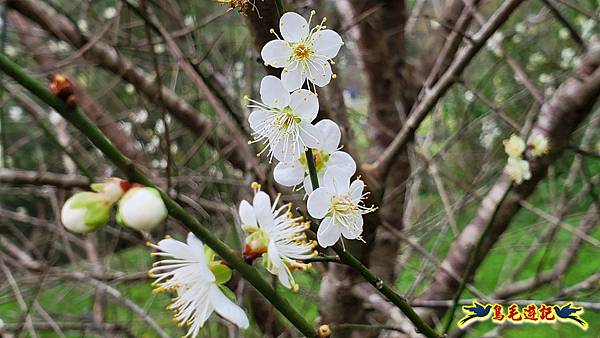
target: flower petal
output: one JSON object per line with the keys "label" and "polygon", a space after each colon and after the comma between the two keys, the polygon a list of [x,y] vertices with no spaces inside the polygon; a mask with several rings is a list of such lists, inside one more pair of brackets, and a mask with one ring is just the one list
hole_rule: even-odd
{"label": "flower petal", "polygon": [[266,136],[268,135],[264,135],[260,132],[264,129],[265,124],[268,123],[269,119],[271,118],[273,114],[271,113],[260,110],[255,110],[250,114],[248,119],[250,127],[256,132],[260,134],[262,136]]}
{"label": "flower petal", "polygon": [[338,53],[343,43],[342,39],[339,34],[332,30],[327,29],[316,32],[314,36],[314,45],[315,51],[318,56],[330,59],[334,58]]}
{"label": "flower petal", "polygon": [[363,219],[361,215],[356,215],[353,217],[355,226],[353,227],[349,227],[341,226],[340,229],[343,236],[344,237],[348,239],[355,239],[359,237],[362,233],[363,229]]}
{"label": "flower petal", "polygon": [[346,170],[341,170],[336,167],[331,167],[326,170],[324,175],[322,185],[328,187],[333,190],[334,193],[338,195],[346,194],[349,190],[351,173],[350,175]]}
{"label": "flower petal", "polygon": [[253,207],[250,203],[245,200],[243,200],[240,205],[239,209],[239,213],[242,225],[251,226],[257,226],[257,220],[255,212]]}
{"label": "flower petal", "polygon": [[287,163],[281,162],[277,164],[274,170],[274,178],[276,182],[282,185],[290,187],[300,184],[303,180],[305,172],[305,169],[299,161],[293,161],[295,162]]}
{"label": "flower petal", "polygon": [[272,142],[272,149],[273,155],[277,160],[281,162],[288,163],[293,161],[299,158],[302,153],[304,149],[304,145],[294,140],[287,138],[285,139],[281,139],[276,142]]}
{"label": "flower petal", "polygon": [[293,12],[285,12],[282,16],[280,20],[280,31],[282,35],[283,39],[289,42],[298,42],[304,39],[308,35],[309,31],[309,27],[307,22],[302,16],[297,13]]}
{"label": "flower petal", "polygon": [[321,141],[320,148],[330,154],[334,153],[338,149],[341,138],[341,132],[339,126],[333,121],[329,119],[324,119],[315,124],[315,126],[321,133],[322,138]]}
{"label": "flower petal", "polygon": [[290,95],[279,78],[269,75],[264,77],[261,81],[260,90],[260,94],[262,102],[266,105],[270,107],[275,107],[281,109],[289,105],[290,103]]}
{"label": "flower petal", "polygon": [[354,160],[348,153],[341,151],[337,151],[332,153],[327,164],[327,168],[336,168],[346,171],[349,175],[353,175],[356,170],[356,164]]}
{"label": "flower petal", "polygon": [[288,43],[282,40],[272,40],[265,45],[261,51],[261,56],[263,60],[266,64],[276,68],[281,68],[287,66],[289,59],[291,55],[292,51]]}
{"label": "flower petal", "polygon": [[331,79],[332,75],[332,71],[331,66],[327,60],[318,58],[314,58],[308,65],[308,80],[319,87],[323,87],[329,83]]}
{"label": "flower petal", "polygon": [[328,217],[323,220],[319,226],[317,234],[317,239],[320,246],[324,248],[331,246],[336,243],[339,239],[341,234],[340,230],[338,226],[332,223],[332,218]]}
{"label": "flower petal", "polygon": [[274,240],[270,240],[268,246],[268,257],[272,264],[275,269],[269,272],[277,274],[279,280],[283,286],[289,289],[292,287],[292,283],[289,277],[288,273],[287,268],[282,261],[279,253],[278,249]]}
{"label": "flower petal", "polygon": [[318,99],[316,95],[310,91],[305,89],[301,89],[294,91],[291,95],[290,107],[291,107],[295,115],[303,119],[304,121],[311,122],[315,119],[318,113],[319,109],[319,104]]}
{"label": "flower petal", "polygon": [[304,146],[311,148],[319,148],[322,137],[320,131],[313,125],[306,121],[302,121],[299,123],[300,133],[300,138],[302,141]]}
{"label": "flower petal", "polygon": [[290,92],[301,88],[304,83],[306,79],[306,75],[303,71],[301,65],[296,65],[295,68],[289,69],[287,67],[282,70],[281,79],[285,88]]}
{"label": "flower petal", "polygon": [[365,185],[363,181],[358,179],[357,178],[350,186],[350,192],[351,198],[354,203],[358,203],[361,199]]}
{"label": "flower petal", "polygon": [[260,227],[266,231],[270,230],[273,226],[274,221],[272,211],[271,203],[270,198],[266,193],[262,191],[258,191],[254,196],[253,205],[256,216]]}
{"label": "flower petal", "polygon": [[214,309],[219,315],[233,323],[242,329],[247,329],[249,326],[249,322],[247,317],[244,311],[236,304],[228,298],[219,288],[216,284],[211,284],[209,293],[211,302],[214,307]]}
{"label": "flower petal", "polygon": [[306,195],[309,196],[312,192],[313,191],[311,179],[309,175],[308,175],[304,177],[304,180],[303,185]]}
{"label": "flower petal", "polygon": [[329,189],[325,187],[320,187],[312,192],[309,196],[307,203],[307,209],[309,214],[313,217],[318,219],[322,219],[327,213],[329,209],[331,202],[331,193]]}

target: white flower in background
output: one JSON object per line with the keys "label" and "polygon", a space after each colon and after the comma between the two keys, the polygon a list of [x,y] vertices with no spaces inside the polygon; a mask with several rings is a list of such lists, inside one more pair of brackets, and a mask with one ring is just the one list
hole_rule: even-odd
{"label": "white flower in background", "polygon": [[337,55],[343,43],[339,34],[324,27],[325,17],[321,23],[310,29],[310,21],[316,12],[312,11],[308,22],[300,15],[293,12],[284,13],[281,18],[279,27],[282,37],[267,43],[260,52],[265,64],[278,68],[283,68],[281,79],[289,92],[301,88],[306,80],[316,86],[323,87],[329,83],[333,75],[329,61]]}
{"label": "white flower in background", "polygon": [[547,154],[549,151],[549,144],[548,139],[543,135],[538,133],[531,135],[528,141],[528,144],[531,149],[531,154],[532,152],[533,156],[538,157]]}
{"label": "white flower in background", "polygon": [[134,93],[135,91],[135,87],[131,84],[126,84],[125,87],[125,92],[130,95]]}
{"label": "white flower in background", "polygon": [[525,142],[520,137],[515,134],[512,134],[509,139],[505,139],[503,142],[504,148],[505,148],[505,152],[512,158],[520,158],[522,154],[526,148]]}
{"label": "white flower in background", "polygon": [[148,118],[148,111],[144,109],[140,109],[135,113],[131,115],[134,115],[130,118],[136,123],[141,124],[146,122]]}
{"label": "white flower in background", "polygon": [[322,182],[322,186],[312,192],[309,197],[307,203],[307,208],[310,215],[315,218],[319,219],[323,219],[319,227],[317,234],[317,239],[320,246],[325,247],[331,246],[336,243],[341,236],[348,239],[357,239],[362,240],[361,236],[363,228],[363,220],[362,215],[375,211],[377,208],[372,206],[368,207],[364,206],[363,201],[367,194],[363,192],[365,186],[363,181],[358,179],[350,184],[350,176],[346,172],[337,170],[333,168],[325,173]]}
{"label": "white flower in background", "polygon": [[544,84],[549,84],[553,82],[553,77],[549,74],[545,73],[541,73],[539,77],[539,81]]}
{"label": "white flower in background", "polygon": [[129,182],[116,178],[108,178],[102,183],[95,183],[90,186],[94,192],[80,192],[74,195],[66,201],[61,211],[61,220],[64,226],[69,230],[73,232],[82,234],[91,232],[97,229],[108,221],[111,209],[115,202],[129,189]]}
{"label": "white flower in background", "polygon": [[116,8],[111,6],[104,9],[103,14],[104,19],[109,20],[113,18],[117,15],[117,13]]}
{"label": "white flower in background", "polygon": [[526,31],[527,30],[527,26],[523,23],[518,23],[515,27],[515,31],[520,34],[524,34]]}
{"label": "white flower in background", "polygon": [[312,148],[319,148],[319,140],[322,139],[317,128],[310,123],[316,118],[319,108],[318,97],[313,93],[304,89],[297,90],[290,94],[280,79],[274,76],[267,76],[262,79],[260,89],[261,102],[249,99],[251,103],[247,106],[255,110],[249,115],[249,124],[253,131],[254,142],[261,142],[266,146],[258,155],[268,150],[270,160],[273,156],[279,161],[288,162],[298,159],[307,147]]}
{"label": "white flower in background", "polygon": [[505,168],[506,173],[510,176],[513,181],[518,184],[522,183],[525,180],[529,180],[531,177],[530,167],[528,161],[517,158],[508,157],[507,165]]}
{"label": "white flower in background", "polygon": [[[319,181],[322,181],[323,176],[328,168],[336,167],[340,170],[345,170],[350,176],[354,174],[356,170],[356,166],[355,162],[351,156],[345,152],[338,150],[341,137],[341,132],[337,124],[331,120],[326,119],[314,124],[320,133],[319,147],[312,150]],[[290,187],[298,185],[303,182],[305,191],[308,195],[313,191],[310,178],[305,154],[301,154],[296,160],[289,162],[282,162],[278,163],[274,170],[274,177],[275,181],[282,185]]]}
{"label": "white flower in background", "polygon": [[3,52],[7,53],[5,54],[11,57],[16,57],[18,54],[18,49],[11,45],[7,45],[5,48],[5,51]]}
{"label": "white flower in background", "polygon": [[193,16],[189,15],[187,15],[186,17],[185,15],[184,24],[186,26],[192,26],[194,24],[194,20]]}
{"label": "white flower in background", "polygon": [[155,53],[157,54],[161,54],[165,52],[165,45],[163,44],[155,44],[153,48]]}
{"label": "white flower in background", "polygon": [[150,187],[138,186],[136,185],[128,190],[119,201],[118,205],[117,216],[116,218],[119,224],[142,231],[150,231],[163,222],[166,218],[168,213],[165,205],[158,190]]}
{"label": "white flower in background", "polygon": [[88,32],[88,28],[89,29],[87,21],[83,19],[81,19],[77,21],[77,25],[79,29],[83,32]]}
{"label": "white flower in background", "polygon": [[464,97],[467,102],[473,102],[475,98],[475,96],[473,92],[469,90],[468,90],[464,92]]}
{"label": "white flower in background", "polygon": [[571,66],[572,65],[575,58],[576,53],[574,49],[572,48],[566,48],[561,51],[561,64],[560,64],[562,68],[567,68]]}
{"label": "white flower in background", "polygon": [[211,315],[213,311],[243,329],[248,328],[249,322],[245,312],[224,294],[234,294],[223,285],[231,278],[231,270],[219,261],[214,260],[215,254],[190,232],[187,238],[187,243],[168,238],[161,241],[156,245],[148,243],[149,246],[159,251],[152,254],[163,258],[155,263],[153,267],[149,272],[150,277],[156,278],[153,284],[157,291],[175,291],[177,295],[168,308],[175,311],[174,319],[182,325],[187,324],[189,329],[185,337],[196,337],[200,329]]}
{"label": "white flower in background", "polygon": [[242,224],[242,229],[249,233],[244,250],[244,256],[246,260],[253,260],[262,255],[264,265],[270,273],[277,275],[281,284],[287,288],[297,291],[298,287],[290,271],[295,269],[302,270],[306,269],[311,265],[302,263],[302,261],[314,256],[313,250],[317,243],[307,241],[305,230],[309,228],[309,222],[302,222],[302,217],[293,217],[290,204],[277,208],[279,194],[272,205],[270,199],[266,193],[259,190],[260,185],[253,183],[255,194],[252,204],[244,200],[240,203],[239,213]]}
{"label": "white flower in background", "polygon": [[497,137],[500,136],[501,132],[496,123],[492,117],[488,115],[483,118],[481,122],[481,131],[479,139],[482,146],[486,149],[491,149],[495,144]]}
{"label": "white flower in background", "polygon": [[559,31],[559,38],[562,40],[566,40],[570,38],[570,34],[568,30],[569,29],[563,28],[562,27]]}
{"label": "white flower in background", "polygon": [[594,29],[596,25],[596,21],[594,19],[590,18],[585,20],[581,23],[581,35],[582,39],[587,40],[591,40],[591,39],[593,35]]}
{"label": "white flower in background", "polygon": [[501,56],[502,55],[501,44],[504,38],[504,36],[502,32],[497,32],[491,36],[488,40],[486,44],[487,48],[491,51],[497,56]]}
{"label": "white flower in background", "polygon": [[17,122],[21,120],[23,116],[23,111],[21,107],[17,106],[11,106],[8,110],[9,115],[10,119],[16,122]]}

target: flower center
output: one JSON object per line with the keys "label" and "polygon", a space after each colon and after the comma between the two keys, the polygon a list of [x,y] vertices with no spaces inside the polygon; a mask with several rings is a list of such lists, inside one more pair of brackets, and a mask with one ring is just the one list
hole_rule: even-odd
{"label": "flower center", "polygon": [[309,59],[312,53],[312,51],[306,46],[304,42],[299,42],[301,43],[296,44],[293,49],[293,57],[298,61],[305,61]]}
{"label": "flower center", "polygon": [[[313,154],[313,158],[317,172],[320,173],[325,169],[326,165],[329,160],[330,156],[325,151],[318,149],[314,149],[312,150]],[[299,159],[299,161],[303,166],[307,171],[308,169],[308,165],[307,163],[305,154],[302,154]]]}
{"label": "flower center", "polygon": [[279,129],[285,130],[289,130],[292,126],[301,122],[301,119],[295,115],[291,107],[288,106],[283,109],[281,114],[279,116],[275,118],[274,122],[275,126]]}
{"label": "flower center", "polygon": [[338,196],[333,199],[331,206],[331,213],[336,214],[342,217],[346,217],[357,213],[360,207],[350,199],[350,196],[342,195],[343,196]]}

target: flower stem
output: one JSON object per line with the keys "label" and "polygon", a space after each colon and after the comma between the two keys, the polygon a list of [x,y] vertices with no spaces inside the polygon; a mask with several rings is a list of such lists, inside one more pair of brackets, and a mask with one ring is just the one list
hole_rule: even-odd
{"label": "flower stem", "polygon": [[53,108],[68,121],[79,130],[114,164],[131,180],[159,190],[170,215],[181,222],[232,267],[238,271],[247,280],[300,331],[308,337],[317,337],[314,328],[304,318],[300,313],[295,310],[287,300],[279,295],[252,267],[248,265],[239,257],[238,253],[214,236],[212,232],[202,226],[198,220],[186,211],[176,202],[163,192],[136,168],[133,162],[119,151],[102,132],[99,128],[90,121],[86,116],[76,109],[71,107],[54,95],[41,83],[33,78],[4,54],[0,52],[0,70],[7,74],[40,99]]}
{"label": "flower stem", "polygon": [[[395,292],[348,251],[343,248],[342,244],[338,241],[332,248],[338,255],[342,263],[346,264],[358,272],[382,294],[402,311],[406,316],[415,326],[419,332],[429,338],[437,338],[441,337],[438,333],[425,322],[413,309],[404,298]],[[314,192],[319,186],[316,168],[311,149],[307,149],[305,154],[313,188]],[[318,223],[313,221],[310,228],[316,233],[318,230]]]}

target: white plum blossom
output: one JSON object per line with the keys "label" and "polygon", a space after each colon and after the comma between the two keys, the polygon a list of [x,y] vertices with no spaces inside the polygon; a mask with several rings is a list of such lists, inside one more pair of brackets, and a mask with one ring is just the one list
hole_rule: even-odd
{"label": "white plum blossom", "polygon": [[312,11],[308,22],[299,14],[292,12],[284,13],[281,18],[279,28],[282,37],[269,42],[262,48],[261,55],[266,65],[283,69],[281,78],[287,91],[291,91],[301,88],[306,79],[315,86],[323,87],[329,83],[333,75],[330,62],[338,53],[343,43],[339,34],[332,30],[326,29],[324,25],[325,19],[319,24],[310,29],[310,21],[316,12]]}
{"label": "white plum blossom", "polygon": [[213,311],[243,329],[249,328],[249,321],[244,311],[224,293],[232,294],[232,292],[223,285],[231,278],[231,270],[220,261],[214,261],[215,253],[205,246],[191,231],[187,237],[187,243],[181,242],[171,238],[164,239],[156,245],[148,243],[149,246],[159,251],[152,254],[163,259],[156,262],[148,273],[150,277],[156,278],[153,284],[157,291],[174,291],[177,295],[168,308],[175,311],[174,319],[182,325],[187,324],[189,329],[185,337],[196,337],[200,329],[211,315]]}
{"label": "white plum blossom", "polygon": [[[331,120],[325,118],[314,125],[319,130],[321,139],[319,143],[319,147],[312,150],[315,164],[319,181],[322,181],[324,175],[328,168],[335,168],[346,171],[349,175],[353,175],[356,170],[356,165],[354,160],[348,153],[338,150],[341,137],[341,132],[337,124]],[[305,154],[301,154],[296,160],[289,162],[282,162],[278,163],[274,170],[274,177],[275,181],[282,185],[290,187],[303,183],[305,191],[308,195],[313,191]]]}
{"label": "white plum blossom", "polygon": [[525,180],[529,180],[531,178],[531,174],[529,162],[526,160],[521,160],[523,159],[509,157],[507,164],[505,168],[505,171],[511,178],[515,183],[520,184]]}
{"label": "white plum blossom", "polygon": [[137,230],[149,232],[164,221],[166,219],[168,212],[158,190],[150,187],[138,186],[134,186],[127,191],[119,201],[117,213],[117,219],[118,223],[124,226],[136,229]]}
{"label": "white plum blossom", "polygon": [[275,157],[278,161],[289,162],[298,159],[307,147],[312,148],[318,147],[321,137],[317,128],[310,123],[316,118],[319,108],[318,96],[308,90],[299,89],[290,94],[280,79],[274,76],[267,76],[262,79],[260,89],[261,102],[249,99],[251,103],[247,106],[255,110],[249,115],[249,124],[253,131],[254,142],[262,142],[266,146],[259,154],[268,151],[269,158]]}
{"label": "white plum blossom", "polygon": [[250,261],[262,255],[264,265],[270,273],[276,275],[284,287],[297,291],[298,287],[292,275],[291,270],[306,270],[311,265],[302,263],[303,260],[313,257],[316,243],[312,241],[307,241],[305,230],[309,228],[309,222],[303,222],[303,217],[294,217],[290,211],[291,203],[278,208],[277,204],[280,196],[279,194],[272,205],[270,198],[265,192],[258,190],[261,186],[254,182],[255,194],[252,204],[244,200],[239,206],[239,213],[243,229],[249,233],[244,250],[244,257]]}
{"label": "white plum blossom", "polygon": [[549,144],[548,140],[544,135],[538,133],[532,134],[528,140],[528,146],[529,146],[531,150],[531,154],[536,157],[538,157],[548,153],[549,151]]}
{"label": "white plum blossom", "polygon": [[362,240],[361,236],[363,229],[363,215],[375,211],[376,207],[368,207],[363,204],[363,200],[369,193],[363,193],[365,185],[362,180],[357,179],[350,184],[350,176],[346,172],[337,170],[333,168],[325,173],[322,182],[322,186],[312,192],[309,197],[307,203],[307,208],[310,215],[317,219],[322,219],[317,234],[317,239],[320,246],[325,247],[331,246],[337,242],[341,236],[348,239],[357,239]]}
{"label": "white plum blossom", "polygon": [[96,230],[107,223],[109,218],[112,207],[119,199],[129,187],[129,182],[120,179],[111,177],[106,179],[103,183],[95,183],[90,186],[94,192],[79,192],[68,199],[63,206],[61,210],[61,223],[71,232],[82,234],[88,233]]}
{"label": "white plum blossom", "polygon": [[520,158],[526,148],[525,142],[516,134],[512,134],[509,139],[504,139],[503,143],[506,153],[512,158]]}

